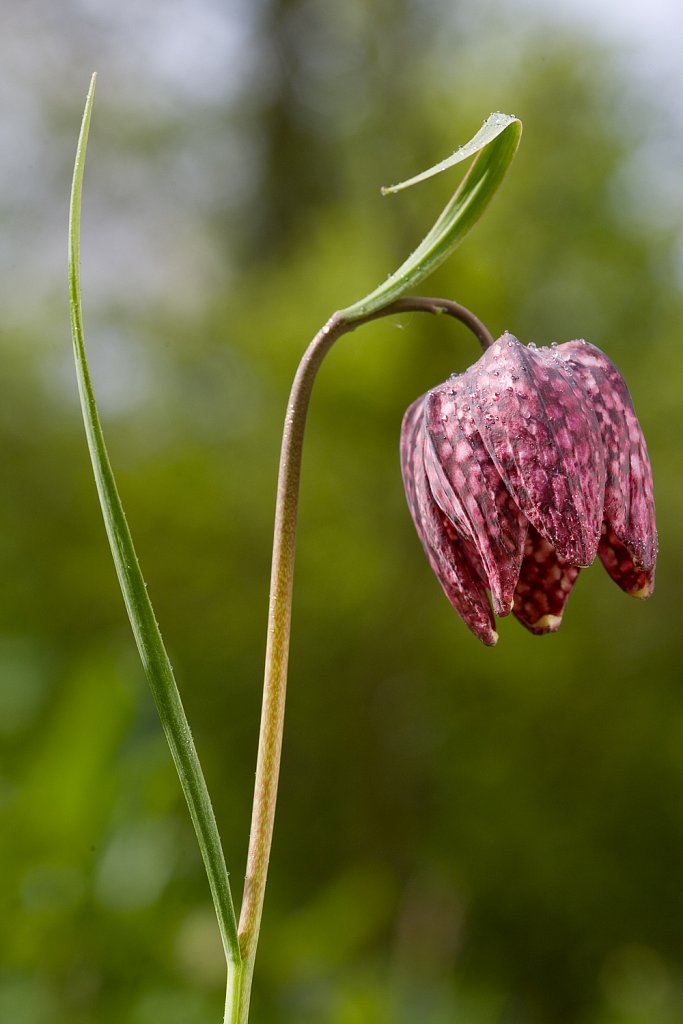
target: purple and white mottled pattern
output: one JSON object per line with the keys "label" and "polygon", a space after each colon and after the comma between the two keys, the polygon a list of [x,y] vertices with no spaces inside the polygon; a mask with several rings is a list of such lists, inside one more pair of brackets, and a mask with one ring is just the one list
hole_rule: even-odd
{"label": "purple and white mottled pattern", "polygon": [[600,559],[609,575],[625,592],[634,597],[644,599],[652,594],[654,587],[655,568],[654,564],[648,569],[639,567],[633,556],[632,552],[605,523],[598,551]]}
{"label": "purple and white mottled pattern", "polygon": [[478,551],[486,573],[496,615],[506,615],[511,610],[515,588],[519,574],[528,524],[525,517],[510,494],[488,454],[476,427],[463,378],[434,388],[424,399],[426,431],[424,457],[428,480],[434,499],[462,536],[471,539]]}
{"label": "purple and white mottled pattern", "polygon": [[613,363],[598,349],[584,341],[574,341],[557,346],[557,355],[565,361],[588,396],[598,417],[605,456],[607,474],[605,487],[604,526],[599,549],[601,559],[610,575],[626,592],[642,597],[650,594],[654,586],[654,572],[657,550],[657,538],[651,468],[644,437],[636,416],[627,386]]}
{"label": "purple and white mottled pattern", "polygon": [[514,598],[513,613],[520,623],[533,633],[539,635],[557,631],[560,627],[565,604],[580,572],[580,568],[563,559],[554,549],[548,540],[531,527],[528,535],[519,579]]}
{"label": "purple and white mottled pattern", "polygon": [[551,349],[528,349],[510,334],[504,334],[465,375],[476,424],[488,452],[509,491],[529,521],[541,535],[546,537],[563,558],[580,565],[590,565],[597,552],[601,529],[605,473],[600,433],[596,415],[567,373],[550,358]]}
{"label": "purple and white mottled pattern", "polygon": [[497,615],[513,614],[527,629],[538,635],[556,631],[581,566],[591,564],[597,552],[611,577],[629,594],[642,598],[652,593],[657,546],[651,473],[647,450],[625,382],[607,356],[582,340],[548,348],[525,347],[507,332],[465,374],[450,379],[413,403],[404,417],[401,433],[401,463],[408,504],[422,544],[448,598],[471,630],[487,645],[497,641],[487,589]]}
{"label": "purple and white mottled pattern", "polygon": [[428,483],[423,459],[424,439],[424,416],[423,399],[418,399],[405,414],[401,431],[401,467],[408,504],[417,532],[429,561],[447,597],[465,623],[483,643],[493,646],[498,638],[486,588],[487,583],[477,552],[472,543],[460,536],[433,499]]}

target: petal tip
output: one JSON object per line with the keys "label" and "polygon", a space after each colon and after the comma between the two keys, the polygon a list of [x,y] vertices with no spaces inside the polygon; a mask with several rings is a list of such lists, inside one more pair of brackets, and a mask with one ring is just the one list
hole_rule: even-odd
{"label": "petal tip", "polygon": [[628,595],[640,600],[648,598],[654,590],[655,580],[655,568],[654,561],[647,569],[642,567],[641,561],[633,552],[617,535],[612,528],[607,525],[601,538],[599,549],[599,555],[604,567],[614,582]]}
{"label": "petal tip", "polygon": [[539,618],[536,622],[528,626],[531,632],[537,635],[542,635],[555,632],[559,629],[562,622],[562,616],[551,614],[545,614]]}
{"label": "petal tip", "polygon": [[643,600],[649,598],[652,594],[654,590],[654,581],[650,581],[648,580],[640,587],[636,589],[628,591],[629,596],[639,600]]}
{"label": "petal tip", "polygon": [[[514,605],[514,592],[508,600],[506,594],[502,596],[499,589],[497,593],[492,590],[491,593],[492,604],[495,615],[501,618],[508,616],[513,611]],[[492,583],[489,580],[489,585]]]}

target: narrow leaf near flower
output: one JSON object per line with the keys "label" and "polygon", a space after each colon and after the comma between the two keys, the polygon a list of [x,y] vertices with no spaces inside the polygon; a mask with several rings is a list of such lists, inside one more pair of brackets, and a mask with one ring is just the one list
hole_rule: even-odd
{"label": "narrow leaf near flower", "polygon": [[651,471],[645,442],[624,380],[603,352],[581,340],[547,348],[525,346],[507,332],[464,374],[450,378],[411,405],[402,427],[402,466],[409,507],[432,566],[452,604],[472,631],[489,646],[496,641],[487,590],[497,616],[511,613],[536,635],[556,631],[581,566],[590,565],[598,553],[610,576],[630,595],[643,598],[652,592],[657,545]]}
{"label": "narrow leaf near flower", "polygon": [[422,241],[401,266],[379,286],[365,297],[342,310],[340,314],[347,322],[359,321],[382,310],[412,289],[442,263],[460,243],[482,214],[500,186],[519,146],[522,130],[521,121],[513,115],[497,112],[490,115],[472,139],[454,152],[451,156],[400,184],[382,189],[383,193],[395,193],[429,178],[469,159],[474,158],[463,180]]}

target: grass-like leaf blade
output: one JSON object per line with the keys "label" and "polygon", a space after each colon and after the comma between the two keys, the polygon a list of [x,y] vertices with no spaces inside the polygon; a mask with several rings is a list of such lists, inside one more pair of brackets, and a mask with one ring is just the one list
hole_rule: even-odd
{"label": "grass-like leaf blade", "polygon": [[205,781],[167,653],[164,646],[140,568],[106,449],[87,361],[82,318],[80,276],[80,227],[82,187],[96,76],[93,75],[85,107],[75,161],[69,219],[69,298],[71,327],[78,385],[86,435],[99,498],[116,571],[137,645],[194,825],[209,881],[227,960],[230,965],[239,965],[241,961],[233,902],[220,837]]}

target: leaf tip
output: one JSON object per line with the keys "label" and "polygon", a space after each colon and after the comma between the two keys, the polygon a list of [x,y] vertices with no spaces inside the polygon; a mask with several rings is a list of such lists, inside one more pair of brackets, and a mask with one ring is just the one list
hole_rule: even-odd
{"label": "leaf tip", "polygon": [[480,129],[470,141],[459,147],[448,157],[424,171],[395,185],[381,187],[382,195],[393,194],[429,178],[469,158],[477,155],[500,135],[514,125],[518,140],[521,133],[522,123],[520,119],[514,115],[500,112],[493,112],[484,121]]}

